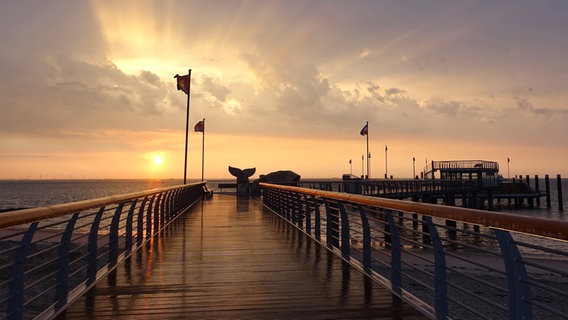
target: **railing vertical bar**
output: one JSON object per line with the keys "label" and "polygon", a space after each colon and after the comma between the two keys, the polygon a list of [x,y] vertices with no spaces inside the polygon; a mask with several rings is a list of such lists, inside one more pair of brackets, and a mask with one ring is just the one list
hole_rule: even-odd
{"label": "railing vertical bar", "polygon": [[509,293],[509,319],[532,319],[531,294],[526,268],[522,261],[521,255],[510,234],[507,230],[493,229],[500,247],[504,261],[507,276]]}
{"label": "railing vertical bar", "polygon": [[328,248],[339,248],[339,232],[338,228],[339,224],[339,218],[337,213],[337,209],[332,205],[336,203],[331,202],[327,199],[323,199],[325,205],[326,211],[326,244]]}
{"label": "railing vertical bar", "polygon": [[148,197],[144,197],[140,205],[137,218],[137,246],[139,246],[142,244],[144,237],[144,213]]}
{"label": "railing vertical bar", "polygon": [[362,260],[363,268],[365,273],[370,274],[372,269],[371,240],[370,226],[367,217],[366,211],[362,206],[358,207],[361,219],[362,230],[363,238],[363,255]]}
{"label": "railing vertical bar", "polygon": [[146,227],[145,238],[147,239],[151,237],[152,235],[152,220],[154,204],[157,195],[153,195],[150,200],[147,206],[146,215]]}
{"label": "railing vertical bar", "polygon": [[309,200],[308,196],[304,194],[303,197],[304,201],[305,213],[305,232],[309,235],[311,235],[312,229],[312,214],[311,216],[312,211],[312,207]]}
{"label": "railing vertical bar", "polygon": [[390,236],[391,258],[391,288],[396,294],[400,295],[401,293],[402,278],[401,253],[402,247],[398,228],[395,223],[392,210],[385,210],[385,218],[387,221],[389,228]]}
{"label": "railing vertical bar", "polygon": [[109,249],[108,262],[111,267],[115,266],[117,262],[118,256],[119,247],[118,240],[118,235],[120,218],[124,205],[124,201],[117,206],[111,222],[109,238]]}
{"label": "railing vertical bar", "polygon": [[98,232],[101,219],[105,209],[103,205],[99,210],[95,216],[91,226],[88,241],[87,269],[87,285],[93,284],[95,281],[98,268],[97,266]]}
{"label": "railing vertical bar", "polygon": [[69,275],[70,271],[69,260],[69,253],[71,245],[72,236],[75,225],[79,215],[79,211],[72,215],[67,224],[61,239],[61,245],[58,250],[58,256],[59,260],[58,265],[58,271],[56,277],[57,281],[55,297],[56,301],[55,308],[58,309],[62,307],[67,303],[69,288]]}
{"label": "railing vertical bar", "polygon": [[160,208],[161,203],[163,200],[163,194],[158,194],[157,197],[156,201],[154,202],[153,215],[153,222],[154,226],[153,227],[153,231],[152,235],[156,234],[160,229],[160,219],[161,215]]}
{"label": "railing vertical bar", "polygon": [[137,202],[137,199],[134,199],[131,204],[127,215],[125,230],[125,252],[130,252],[132,251],[133,241],[133,218]]}
{"label": "railing vertical bar", "polygon": [[447,303],[447,286],[446,282],[447,280],[445,255],[444,252],[443,245],[438,232],[430,216],[424,216],[424,221],[427,225],[434,250],[435,274],[435,301],[436,319],[447,319],[448,308]]}
{"label": "railing vertical bar", "polygon": [[38,221],[30,224],[26,232],[23,236],[19,244],[19,248],[14,252],[14,263],[11,270],[13,280],[9,287],[9,294],[12,298],[8,306],[8,318],[13,319],[22,319],[24,314],[24,306],[23,308],[24,301],[25,267],[27,262],[26,258],[31,248],[31,242],[38,225]]}
{"label": "railing vertical bar", "polygon": [[341,250],[342,256],[345,260],[349,261],[350,255],[350,234],[349,217],[344,206],[343,202],[339,202],[338,204],[341,221],[340,220],[341,228]]}
{"label": "railing vertical bar", "polygon": [[320,205],[317,199],[312,194],[312,200],[314,204],[314,231],[315,237],[317,241],[321,241],[321,218]]}

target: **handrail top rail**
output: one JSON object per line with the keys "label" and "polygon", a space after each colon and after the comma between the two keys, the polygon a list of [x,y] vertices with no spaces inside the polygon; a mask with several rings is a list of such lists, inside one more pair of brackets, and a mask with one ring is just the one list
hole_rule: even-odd
{"label": "handrail top rail", "polygon": [[550,220],[542,218],[524,216],[507,213],[489,211],[459,207],[422,203],[417,202],[382,198],[353,194],[328,191],[281,185],[277,185],[266,183],[260,183],[260,187],[265,187],[279,189],[316,196],[339,200],[371,206],[386,207],[393,210],[398,210],[417,213],[445,219],[454,220],[477,224],[496,229],[502,229],[554,239],[568,241],[568,221]]}
{"label": "handrail top rail", "polygon": [[101,207],[110,204],[124,202],[132,199],[139,198],[184,187],[188,187],[205,184],[206,180],[189,184],[157,188],[135,192],[98,198],[78,201],[33,208],[17,210],[0,213],[0,229],[6,228],[22,224],[61,216],[80,211]]}

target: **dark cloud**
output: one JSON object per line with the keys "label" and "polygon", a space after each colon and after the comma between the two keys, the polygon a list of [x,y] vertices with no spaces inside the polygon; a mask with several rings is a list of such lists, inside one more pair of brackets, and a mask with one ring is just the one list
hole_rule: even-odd
{"label": "dark cloud", "polygon": [[210,93],[214,97],[221,102],[226,102],[227,98],[231,91],[228,87],[226,87],[220,79],[211,77],[206,75],[200,76],[200,83],[201,81],[200,87],[206,92]]}

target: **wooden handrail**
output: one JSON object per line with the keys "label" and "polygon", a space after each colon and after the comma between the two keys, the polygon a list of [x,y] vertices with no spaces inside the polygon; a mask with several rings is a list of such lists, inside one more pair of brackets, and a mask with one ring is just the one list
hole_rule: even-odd
{"label": "wooden handrail", "polygon": [[291,191],[305,194],[372,206],[382,207],[390,209],[411,212],[445,219],[461,221],[481,225],[492,228],[507,230],[561,240],[568,241],[568,221],[562,221],[497,212],[458,207],[423,203],[366,196],[346,193],[342,193],[312,189],[297,187],[260,183],[260,187],[272,188]]}
{"label": "wooden handrail", "polygon": [[204,181],[185,185],[159,188],[136,192],[93,199],[53,205],[49,206],[18,210],[0,213],[0,229],[6,228],[22,224],[65,215],[72,213],[95,208],[99,208],[110,204],[122,202],[151,195],[185,187],[201,185],[207,183]]}

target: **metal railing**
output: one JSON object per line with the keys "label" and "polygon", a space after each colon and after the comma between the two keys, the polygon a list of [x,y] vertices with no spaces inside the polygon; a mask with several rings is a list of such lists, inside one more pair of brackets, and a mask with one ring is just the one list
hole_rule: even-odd
{"label": "metal railing", "polygon": [[380,282],[394,293],[415,306],[431,319],[568,319],[568,223],[495,212],[388,199],[278,185],[262,184],[264,205],[337,254],[375,280]]}
{"label": "metal railing", "polygon": [[57,315],[115,268],[118,264],[147,243],[167,225],[203,196],[205,191],[205,182],[164,188],[45,207],[13,211],[0,214],[0,319],[50,319]]}

